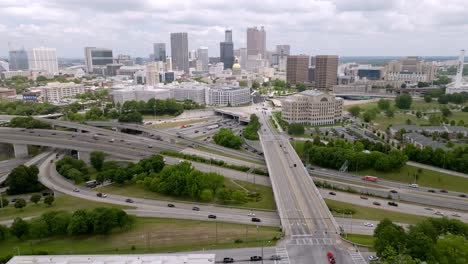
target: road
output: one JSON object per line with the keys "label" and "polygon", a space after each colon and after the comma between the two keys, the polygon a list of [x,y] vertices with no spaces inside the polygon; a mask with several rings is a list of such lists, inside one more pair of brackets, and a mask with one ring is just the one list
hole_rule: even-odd
{"label": "road", "polygon": [[260,138],[272,185],[283,229],[286,235],[285,246],[290,258],[294,258],[293,263],[328,263],[326,255],[329,250],[334,253],[338,263],[366,263],[361,255],[356,256],[351,254],[352,247],[343,241],[339,235],[339,226],[331,214],[308,173],[286,136],[277,133],[271,126],[269,122],[269,115],[263,112],[257,112],[262,125],[260,133]]}
{"label": "road", "polygon": [[[52,155],[39,166],[39,179],[42,184],[51,189],[57,192],[88,200],[107,203],[136,207],[133,212],[142,215],[156,217],[171,217],[184,219],[205,220],[210,220],[206,217],[211,213],[217,216],[216,221],[228,222],[235,223],[252,224],[251,219],[247,214],[251,212],[255,213],[257,217],[263,221],[255,224],[269,226],[279,226],[279,218],[275,212],[241,209],[217,206],[209,204],[202,204],[182,202],[172,202],[135,198],[131,197],[134,203],[130,203],[124,202],[128,197],[112,194],[108,194],[107,198],[101,198],[96,196],[99,189],[95,190],[83,187],[78,187],[79,192],[73,192],[76,186],[59,175],[55,168],[55,164],[49,162],[56,157]],[[175,204],[174,209],[167,206],[168,203]],[[196,206],[201,211],[193,211],[192,208]]]}

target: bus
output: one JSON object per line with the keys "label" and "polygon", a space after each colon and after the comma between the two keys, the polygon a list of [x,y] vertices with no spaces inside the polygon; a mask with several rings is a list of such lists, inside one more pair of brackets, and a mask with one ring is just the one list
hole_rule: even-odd
{"label": "bus", "polygon": [[98,184],[96,180],[90,180],[92,181],[87,181],[85,185],[86,187],[93,188],[97,186]]}
{"label": "bus", "polygon": [[361,179],[365,181],[377,182],[378,181],[378,177],[370,176],[365,176]]}

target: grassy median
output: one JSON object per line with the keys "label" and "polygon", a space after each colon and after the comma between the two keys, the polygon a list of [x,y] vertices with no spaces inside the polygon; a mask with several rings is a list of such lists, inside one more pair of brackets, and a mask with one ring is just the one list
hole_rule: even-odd
{"label": "grassy median", "polygon": [[270,241],[269,245],[274,245],[276,240],[281,234],[279,228],[258,226],[258,230],[255,226],[250,225],[232,224],[210,221],[181,220],[158,218],[137,218],[135,225],[129,231],[121,231],[117,230],[109,235],[103,235],[83,236],[71,238],[59,237],[48,238],[43,240],[19,240],[15,237],[8,237],[0,246],[0,256],[5,256],[9,254],[15,254],[18,247],[22,255],[27,255],[39,251],[44,251],[50,254],[112,254],[135,253],[150,253],[184,251],[225,248],[250,247],[259,246]]}

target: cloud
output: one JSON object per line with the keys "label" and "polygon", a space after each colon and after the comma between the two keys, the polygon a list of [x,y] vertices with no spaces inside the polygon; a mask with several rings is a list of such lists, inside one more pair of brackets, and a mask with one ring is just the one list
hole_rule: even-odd
{"label": "cloud", "polygon": [[219,56],[219,42],[223,40],[224,29],[228,28],[233,30],[235,48],[244,47],[246,40],[246,27],[264,25],[267,32],[267,47],[273,49],[276,44],[290,44],[294,53],[304,53],[313,55],[319,53],[336,53],[342,55],[437,55],[453,54],[468,44],[468,34],[462,34],[468,30],[468,1],[464,0],[299,0],[292,1],[276,0],[253,1],[249,0],[225,1],[214,0],[26,0],[0,0],[0,30],[3,42],[0,42],[0,55],[7,53],[7,42],[11,41],[19,46],[48,46],[57,48],[59,55],[67,57],[82,57],[83,47],[88,45],[112,47],[115,53],[126,53],[135,56],[147,56],[152,50],[152,42],[166,42],[170,48],[169,37],[170,32],[189,32],[190,49],[195,49],[199,46],[209,46],[209,56]]}

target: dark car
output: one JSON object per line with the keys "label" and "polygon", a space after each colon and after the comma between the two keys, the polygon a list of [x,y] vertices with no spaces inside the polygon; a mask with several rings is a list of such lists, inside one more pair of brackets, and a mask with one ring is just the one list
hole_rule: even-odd
{"label": "dark car", "polygon": [[216,219],[218,217],[215,215],[208,215],[208,218],[212,219]]}
{"label": "dark car", "polygon": [[448,193],[448,191],[443,189],[439,191],[442,193]]}
{"label": "dark car", "polygon": [[224,259],[223,257],[223,263],[233,263],[234,261],[234,259],[229,257],[225,257]]}
{"label": "dark car", "polygon": [[201,210],[197,207],[193,207],[192,210],[195,211],[199,211]]}
{"label": "dark car", "polygon": [[468,196],[464,194],[459,194],[459,197],[466,198]]}
{"label": "dark car", "polygon": [[432,189],[429,189],[428,192],[433,193],[437,192],[436,191]]}
{"label": "dark car", "polygon": [[261,261],[262,259],[262,257],[260,256],[251,256],[250,259],[250,261]]}
{"label": "dark car", "polygon": [[329,192],[330,195],[336,196],[336,193],[334,192]]}
{"label": "dark car", "polygon": [[167,204],[168,207],[175,207],[175,205],[173,204]]}
{"label": "dark car", "polygon": [[373,205],[380,206],[381,204],[379,202],[375,201],[374,200]]}
{"label": "dark car", "polygon": [[262,221],[258,218],[255,217],[250,220],[253,222],[260,222]]}
{"label": "dark car", "polygon": [[129,198],[125,200],[125,202],[129,203],[133,203],[135,202],[131,199]]}
{"label": "dark car", "polygon": [[366,196],[360,196],[361,199],[368,200],[368,197]]}
{"label": "dark car", "polygon": [[395,202],[390,202],[392,201],[388,202],[388,205],[397,207],[399,205]]}
{"label": "dark car", "polygon": [[390,192],[395,194],[398,193],[396,190],[390,190]]}

